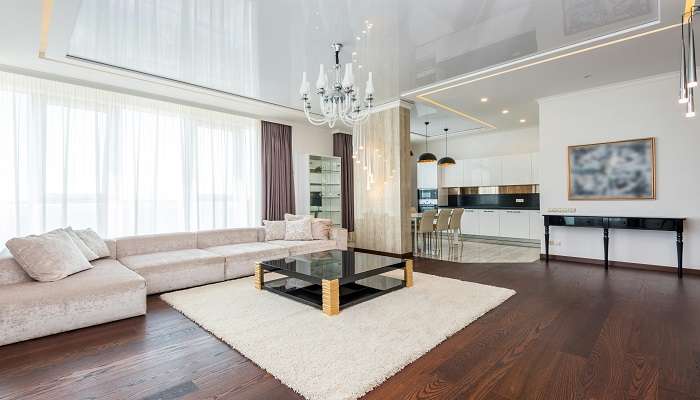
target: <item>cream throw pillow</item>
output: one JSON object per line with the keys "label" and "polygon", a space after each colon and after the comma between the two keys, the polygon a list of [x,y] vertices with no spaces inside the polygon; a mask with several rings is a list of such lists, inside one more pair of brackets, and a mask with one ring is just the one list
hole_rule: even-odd
{"label": "cream throw pillow", "polygon": [[56,230],[37,236],[33,235],[25,237],[9,239],[6,246],[15,259],[30,277],[38,281],[46,282],[59,280],[78,272],[89,269],[91,265],[75,244],[67,232],[63,230]]}
{"label": "cream throw pillow", "polygon": [[284,215],[284,220],[287,221],[295,221],[300,220],[307,217],[312,217],[309,215],[298,215],[286,213]]}
{"label": "cream throw pillow", "polygon": [[63,229],[70,237],[71,239],[88,261],[91,261],[99,258],[86,244],[71,227],[66,227],[68,228]]}
{"label": "cream throw pillow", "polygon": [[312,236],[314,240],[330,240],[330,233],[332,222],[330,219],[326,219],[314,218],[312,221]]}
{"label": "cream throw pillow", "polygon": [[301,219],[292,221],[285,221],[285,233],[284,240],[313,240],[312,229],[312,220],[310,216],[308,216]]}
{"label": "cream throw pillow", "polygon": [[285,221],[271,221],[263,220],[265,231],[265,241],[276,240],[284,240],[285,236]]}
{"label": "cream throw pillow", "polygon": [[95,259],[108,257],[111,255],[108,246],[100,236],[90,228],[74,231],[77,235],[84,243],[96,256],[94,259],[89,259],[90,262]]}

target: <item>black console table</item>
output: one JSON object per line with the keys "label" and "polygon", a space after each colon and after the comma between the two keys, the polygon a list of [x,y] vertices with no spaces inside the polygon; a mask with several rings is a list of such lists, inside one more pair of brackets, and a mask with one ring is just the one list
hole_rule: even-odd
{"label": "black console table", "polygon": [[608,269],[609,229],[624,229],[647,230],[669,231],[676,232],[677,262],[678,260],[678,277],[682,279],[683,273],[683,229],[685,218],[638,217],[585,216],[548,215],[544,215],[545,241],[545,260],[549,261],[549,239],[550,235],[549,230],[550,226],[601,228],[603,229],[603,240],[605,263],[605,268]]}

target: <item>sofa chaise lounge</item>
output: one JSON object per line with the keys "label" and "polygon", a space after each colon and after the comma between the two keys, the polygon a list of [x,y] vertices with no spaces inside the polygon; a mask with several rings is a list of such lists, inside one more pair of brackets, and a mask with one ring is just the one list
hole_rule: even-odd
{"label": "sofa chaise lounge", "polygon": [[7,344],[145,314],[147,294],[154,294],[253,275],[255,262],[332,249],[347,249],[347,230],[332,227],[329,240],[297,241],[265,241],[265,228],[239,228],[190,232],[132,236],[105,241],[110,249],[110,257],[92,261],[93,268],[75,274],[55,282],[39,282],[32,280],[11,256],[0,256],[0,345]]}

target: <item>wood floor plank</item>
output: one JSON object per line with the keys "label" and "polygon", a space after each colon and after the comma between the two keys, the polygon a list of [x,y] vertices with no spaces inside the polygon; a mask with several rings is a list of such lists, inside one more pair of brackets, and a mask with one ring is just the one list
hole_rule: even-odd
{"label": "wood floor plank", "polygon": [[[680,282],[674,274],[611,268],[607,273],[599,266],[561,262],[516,264],[462,264],[417,258],[414,271],[514,289],[518,294],[459,332],[367,394],[366,399],[464,399],[473,398],[504,400],[537,399],[625,399],[700,400],[700,277],[688,275]],[[237,399],[301,399],[292,390],[167,305],[156,296],[150,296],[147,315],[34,340],[0,347],[0,400],[31,399]]]}

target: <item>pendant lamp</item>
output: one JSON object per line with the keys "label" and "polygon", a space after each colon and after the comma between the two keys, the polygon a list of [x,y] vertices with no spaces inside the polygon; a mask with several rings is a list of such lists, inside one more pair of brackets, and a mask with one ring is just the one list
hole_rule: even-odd
{"label": "pendant lamp", "polygon": [[447,156],[447,136],[448,128],[444,128],[445,136],[445,156],[438,161],[438,166],[441,167],[448,167],[452,166],[456,164],[455,160],[451,157]]}
{"label": "pendant lamp", "polygon": [[419,156],[418,163],[433,163],[437,161],[437,159],[435,155],[429,152],[428,151],[428,140],[427,142],[428,134],[427,130],[428,128],[429,123],[427,120],[425,123],[424,121],[425,127],[425,149],[426,151]]}

